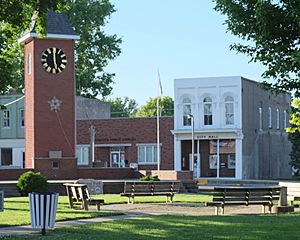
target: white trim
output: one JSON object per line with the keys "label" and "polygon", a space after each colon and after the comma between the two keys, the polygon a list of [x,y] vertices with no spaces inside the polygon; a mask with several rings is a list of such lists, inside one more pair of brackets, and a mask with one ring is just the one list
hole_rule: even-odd
{"label": "white trim", "polygon": [[[204,129],[198,130],[196,129],[194,130],[195,134],[210,134],[227,133],[240,133],[241,131],[241,129],[233,128],[225,128],[227,129],[221,128],[223,129],[219,128],[221,129]],[[191,133],[190,127],[189,130],[181,129],[175,130],[171,130],[171,133],[174,134],[182,134]]]}
{"label": "white trim", "polygon": [[[155,143],[138,143],[134,145],[138,146],[147,146],[158,145]],[[160,143],[160,146],[162,146],[162,143]]]}
{"label": "white trim", "polygon": [[[70,39],[79,40],[80,38],[80,36],[79,35],[75,35],[59,34],[47,34],[45,38],[60,39]],[[28,33],[26,34],[22,37],[19,39],[18,38],[18,43],[23,43],[27,41],[32,39],[33,38],[37,38],[38,36],[38,34],[36,33]]]}
{"label": "white trim", "polygon": [[95,144],[95,147],[128,147],[132,146],[132,144],[128,144],[130,143],[126,144]]}

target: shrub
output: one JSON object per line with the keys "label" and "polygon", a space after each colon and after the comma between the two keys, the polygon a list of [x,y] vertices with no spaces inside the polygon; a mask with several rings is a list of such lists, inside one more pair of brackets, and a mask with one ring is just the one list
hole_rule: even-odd
{"label": "shrub", "polygon": [[39,173],[35,173],[31,171],[25,172],[27,173],[22,174],[18,180],[17,187],[18,187],[20,191],[22,196],[27,196],[29,192],[30,193],[32,192],[41,193],[46,193],[48,190],[48,185],[46,177],[45,177]]}
{"label": "shrub", "polygon": [[138,180],[143,181],[159,181],[161,180],[157,177],[159,176],[151,176],[147,175],[147,176],[142,177]]}

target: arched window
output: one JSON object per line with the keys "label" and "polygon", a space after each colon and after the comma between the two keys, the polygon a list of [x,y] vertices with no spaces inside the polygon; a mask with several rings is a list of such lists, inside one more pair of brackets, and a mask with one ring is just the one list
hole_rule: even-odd
{"label": "arched window", "polygon": [[225,124],[228,125],[233,125],[234,123],[234,101],[233,97],[229,96],[228,95],[225,99]]}
{"label": "arched window", "polygon": [[278,109],[276,109],[276,127],[279,131],[280,127],[280,110]]}
{"label": "arched window", "polygon": [[204,111],[204,125],[212,125],[212,99],[209,97],[205,97],[203,101],[204,105],[203,103]]}
{"label": "arched window", "polygon": [[191,118],[190,118],[187,116],[191,114],[191,100],[188,98],[184,98],[182,102],[183,104],[183,126],[191,126]]}
{"label": "arched window", "polygon": [[270,106],[268,109],[268,122],[269,120],[268,126],[270,130],[272,127],[272,109]]}

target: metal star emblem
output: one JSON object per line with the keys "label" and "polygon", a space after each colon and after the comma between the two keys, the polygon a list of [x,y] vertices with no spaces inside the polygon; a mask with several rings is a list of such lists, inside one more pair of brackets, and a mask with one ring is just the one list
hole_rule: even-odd
{"label": "metal star emblem", "polygon": [[52,99],[53,100],[48,101],[48,102],[50,106],[52,112],[54,110],[55,112],[60,111],[60,107],[62,103],[62,101],[58,99],[54,96]]}

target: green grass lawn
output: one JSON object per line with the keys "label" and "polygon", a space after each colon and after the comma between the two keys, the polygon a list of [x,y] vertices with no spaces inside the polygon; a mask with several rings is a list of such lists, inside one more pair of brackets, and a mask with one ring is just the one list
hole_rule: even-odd
{"label": "green grass lawn", "polygon": [[300,239],[300,228],[296,227],[300,225],[300,214],[286,214],[278,215],[274,214],[266,215],[236,215],[232,216],[228,215],[222,216],[185,216],[171,215],[144,217],[111,221],[98,224],[76,226],[67,228],[57,229],[53,231],[49,231],[45,237],[40,236],[14,237],[16,236],[1,238],[6,240],[17,239],[48,239],[67,240],[83,240],[87,239],[91,240],[96,239],[114,240],[117,239],[127,240],[166,239],[171,239],[173,240],[182,239],[186,240],[205,239],[209,240],[214,239],[243,239],[247,240],[258,239],[269,240],[296,239]]}
{"label": "green grass lawn", "polygon": [[[30,215],[28,199],[27,197],[19,197],[17,198],[5,198],[4,208],[4,212],[0,212],[0,227],[12,226],[21,225],[25,225],[30,224]],[[66,196],[60,196],[58,206],[56,220],[59,221],[84,218],[91,218],[99,216],[106,216],[118,214],[118,213],[106,211],[89,211],[70,209],[68,205],[68,200]],[[174,196],[174,201],[179,202],[204,202],[209,199],[207,196],[203,196],[195,194],[178,194]],[[97,197],[104,198],[105,204],[120,203],[127,203],[127,197],[122,197],[118,194],[105,194]],[[136,197],[136,203],[149,202],[165,202],[165,196],[157,196],[153,197]]]}

